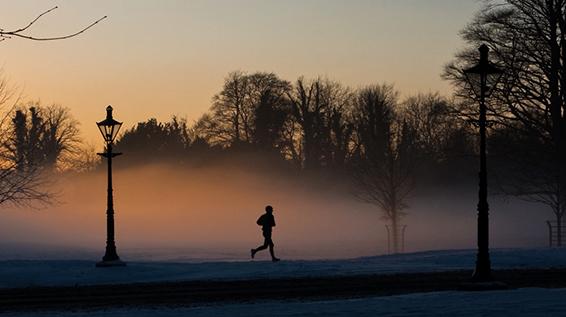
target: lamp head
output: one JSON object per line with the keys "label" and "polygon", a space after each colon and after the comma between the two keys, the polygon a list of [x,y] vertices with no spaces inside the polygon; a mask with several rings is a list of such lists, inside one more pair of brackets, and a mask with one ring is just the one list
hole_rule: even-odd
{"label": "lamp head", "polygon": [[492,92],[503,74],[504,72],[489,62],[488,58],[489,52],[489,47],[483,43],[479,48],[480,56],[478,64],[463,70],[466,80],[471,87],[474,93],[477,97],[481,96],[483,90],[483,96],[488,97]]}
{"label": "lamp head", "polygon": [[106,109],[106,119],[96,123],[106,143],[108,144],[112,143],[115,139],[123,123],[118,121],[114,120],[112,114],[113,108],[109,105]]}

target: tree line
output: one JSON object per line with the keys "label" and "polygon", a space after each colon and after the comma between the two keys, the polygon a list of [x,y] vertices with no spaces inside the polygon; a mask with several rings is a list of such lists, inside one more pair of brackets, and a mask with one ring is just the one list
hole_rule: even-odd
{"label": "tree line", "polygon": [[[228,74],[221,90],[214,96],[209,111],[191,125],[186,120],[174,117],[168,122],[159,122],[155,119],[150,119],[127,130],[118,138],[116,147],[133,155],[137,152],[143,161],[158,160],[165,156],[176,158],[198,156],[205,152],[225,153],[252,152],[281,160],[300,170],[326,170],[338,173],[352,170],[371,158],[379,161],[387,153],[410,153],[411,160],[430,165],[447,165],[474,153],[473,129],[453,111],[453,101],[436,93],[420,94],[401,100],[393,85],[377,84],[355,89],[350,88],[336,81],[320,78],[308,80],[302,77],[291,83],[272,73],[247,73],[239,71]],[[148,148],[158,149],[164,155],[156,156],[144,155]]]}
{"label": "tree line", "polygon": [[449,153],[467,149],[454,148],[459,145],[464,147],[471,141],[467,137],[469,132],[465,124],[452,115],[450,100],[437,94],[423,94],[400,100],[399,94],[391,84],[376,84],[357,89],[350,88],[336,81],[320,78],[308,80],[302,77],[291,83],[272,73],[255,73],[233,72],[228,75],[220,92],[214,96],[211,110],[197,121],[191,134],[210,145],[228,149],[251,149],[274,153],[301,169],[310,170],[324,169],[341,170],[352,167],[372,155],[370,151],[384,152],[388,144],[395,144],[404,137],[412,140],[411,149],[415,154],[431,161],[443,161]]}

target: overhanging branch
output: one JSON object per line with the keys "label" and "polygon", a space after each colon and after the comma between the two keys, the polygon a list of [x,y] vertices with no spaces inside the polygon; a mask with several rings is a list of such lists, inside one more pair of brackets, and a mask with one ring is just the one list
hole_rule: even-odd
{"label": "overhanging branch", "polygon": [[87,26],[76,32],[71,34],[59,36],[51,37],[38,37],[21,33],[27,30],[37,21],[42,17],[58,8],[59,7],[55,6],[39,15],[25,26],[21,28],[11,31],[5,31],[2,29],[0,29],[0,41],[14,37],[24,38],[25,39],[37,41],[46,41],[59,40],[71,38],[79,35],[83,33],[97,24],[101,21],[107,18],[107,16],[104,16],[93,22]]}

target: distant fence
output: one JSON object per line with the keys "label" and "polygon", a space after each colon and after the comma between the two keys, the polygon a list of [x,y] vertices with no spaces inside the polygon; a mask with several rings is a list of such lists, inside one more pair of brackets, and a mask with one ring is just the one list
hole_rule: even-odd
{"label": "distant fence", "polygon": [[[549,247],[551,247],[564,246],[566,241],[565,222],[559,223],[556,221],[546,221],[547,224],[549,232]],[[560,236],[559,234],[560,231]]]}
{"label": "distant fence", "polygon": [[[397,246],[394,245],[395,237],[393,237],[394,232],[393,234],[392,226],[388,225],[385,225],[385,226],[387,230],[387,240],[388,254],[397,253],[403,253],[405,248],[405,233],[407,226],[408,225],[398,225],[397,228],[398,228],[397,232],[399,236],[397,238],[399,245]],[[398,247],[397,249],[395,248]]]}

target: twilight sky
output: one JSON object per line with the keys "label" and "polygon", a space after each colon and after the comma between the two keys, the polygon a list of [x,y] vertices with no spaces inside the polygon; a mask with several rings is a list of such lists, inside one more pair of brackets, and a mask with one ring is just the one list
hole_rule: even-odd
{"label": "twilight sky", "polygon": [[117,119],[124,121],[126,128],[151,116],[164,121],[175,115],[186,117],[191,123],[209,108],[211,98],[221,87],[225,75],[233,70],[274,72],[291,82],[301,75],[307,77],[326,76],[354,87],[372,83],[392,82],[403,95],[433,91],[450,94],[450,85],[439,78],[443,66],[463,44],[458,34],[482,4],[477,0],[254,0],[120,0],[4,0],[0,14],[3,29],[13,29],[23,26],[40,13],[56,5],[60,8],[43,18],[27,33],[38,36],[50,36],[71,33],[105,15],[107,19],[84,34],[69,40],[46,42],[34,42],[15,38],[0,43],[0,65],[9,81],[21,89],[26,100],[40,100],[44,104],[58,103],[71,108],[73,116],[82,123],[81,129],[87,142],[100,142],[94,122],[104,118],[106,105],[113,104]]}

